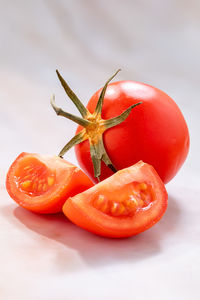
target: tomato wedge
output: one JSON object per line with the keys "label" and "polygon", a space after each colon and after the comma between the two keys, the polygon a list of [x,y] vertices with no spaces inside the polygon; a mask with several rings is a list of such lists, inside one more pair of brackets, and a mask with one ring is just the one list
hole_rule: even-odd
{"label": "tomato wedge", "polygon": [[92,181],[78,168],[72,164],[57,156],[51,156],[27,153],[23,152],[16,159],[11,166],[8,172],[6,182],[6,187],[9,194],[19,205],[34,212],[43,213],[54,213],[62,211],[62,207],[67,198],[83,191],[93,186]]}
{"label": "tomato wedge", "polygon": [[63,212],[73,223],[89,231],[102,236],[119,238],[135,235],[146,230],[158,222],[164,213],[167,207],[167,193],[164,185],[154,168],[150,165],[141,161],[136,164],[128,168],[119,171],[110,177],[84,192],[68,199],[63,206]]}

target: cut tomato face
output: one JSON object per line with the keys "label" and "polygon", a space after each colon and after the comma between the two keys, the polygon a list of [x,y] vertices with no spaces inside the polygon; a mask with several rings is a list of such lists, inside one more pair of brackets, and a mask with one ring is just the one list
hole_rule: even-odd
{"label": "cut tomato face", "polygon": [[154,168],[150,165],[141,161],[136,164],[128,168],[119,171],[110,177],[84,192],[68,199],[63,207],[64,214],[75,224],[89,231],[102,236],[119,238],[135,235],[146,230],[158,222],[163,215],[167,207],[167,193],[164,185]]}
{"label": "cut tomato face", "polygon": [[57,156],[51,156],[26,153],[21,153],[13,163],[8,171],[6,183],[6,187],[9,194],[19,205],[29,210],[40,213],[55,213],[61,211],[64,203],[68,197],[71,197],[93,186],[93,184],[89,178],[78,168],[72,164]]}

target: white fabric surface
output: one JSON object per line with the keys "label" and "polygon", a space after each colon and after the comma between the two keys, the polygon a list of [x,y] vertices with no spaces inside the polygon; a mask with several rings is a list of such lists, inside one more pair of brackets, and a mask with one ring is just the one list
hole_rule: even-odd
{"label": "white fabric surface", "polygon": [[[199,285],[200,269],[200,200],[199,120],[200,106],[199,96],[200,44],[199,36],[200,20],[200,4],[198,0],[185,1],[175,0],[161,1],[157,0],[143,1],[105,1],[90,0],[80,1],[39,1],[9,0],[0,2],[0,127],[1,139],[0,178],[1,182],[0,197],[0,300],[34,299],[43,300],[116,299],[193,300],[200,299]],[[50,94],[55,93],[57,103],[71,113],[77,112],[62,90],[55,73],[57,67],[85,104],[92,94],[103,85],[106,80],[119,67],[123,68],[117,79],[129,79],[145,82],[164,90],[177,102],[187,121],[191,137],[191,146],[188,158],[184,166],[174,180],[167,185],[169,196],[169,207],[164,217],[156,226],[142,234],[129,239],[117,240],[104,239],[93,235],[75,226],[62,216],[41,216],[30,213],[18,207],[7,195],[4,184],[7,168],[21,151],[56,154],[69,138],[73,136],[76,126],[66,119],[57,117],[49,104]],[[77,163],[72,149],[65,159]]]}

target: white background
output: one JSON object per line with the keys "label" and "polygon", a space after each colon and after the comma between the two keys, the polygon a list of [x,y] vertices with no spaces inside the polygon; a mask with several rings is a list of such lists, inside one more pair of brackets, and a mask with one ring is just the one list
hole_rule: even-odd
{"label": "white background", "polygon": [[[200,4],[199,0],[183,1],[138,0],[130,1],[98,0],[72,1],[26,1],[20,0],[6,1],[0,0],[0,125],[1,147],[0,172],[0,300],[35,299],[42,300],[117,299],[154,299],[171,300],[200,299],[199,285],[200,269],[200,178],[199,141],[200,121],[200,81]],[[20,208],[10,199],[5,190],[5,175],[9,166],[21,151],[31,152],[57,154],[69,138],[73,136],[76,126],[66,119],[57,117],[49,104],[50,94],[55,93],[57,103],[71,113],[78,113],[61,88],[54,69],[58,68],[66,80],[86,105],[90,97],[119,67],[123,70],[118,76],[117,80],[131,79],[144,82],[162,89],[174,99],[181,109],[188,124],[191,138],[191,146],[188,158],[184,166],[174,180],[167,185],[169,196],[169,205],[166,214],[158,224],[146,232],[130,239],[112,240],[97,237],[78,228],[62,216],[45,216],[35,215]],[[66,159],[76,163],[73,150],[66,155]]]}

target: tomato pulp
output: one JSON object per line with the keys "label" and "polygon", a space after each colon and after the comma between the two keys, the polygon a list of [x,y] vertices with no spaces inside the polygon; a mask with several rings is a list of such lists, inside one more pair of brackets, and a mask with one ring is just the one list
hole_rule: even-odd
{"label": "tomato pulp", "polygon": [[73,222],[77,225],[89,231],[102,236],[109,237],[126,237],[134,235],[146,230],[158,222],[163,215],[167,207],[167,193],[164,185],[157,173],[153,167],[141,161],[136,164],[128,168],[119,171],[110,177],[91,188],[67,200],[63,207],[64,214]]}
{"label": "tomato pulp", "polygon": [[26,153],[25,152],[20,154],[11,166],[7,174],[6,187],[9,194],[18,204],[25,208],[34,212],[43,213],[54,213],[62,211],[62,207],[67,198],[83,191],[94,185],[89,178],[78,168],[72,164],[57,156],[51,156]]}
{"label": "tomato pulp", "polygon": [[[155,168],[162,180],[166,183],[170,181],[176,174],[186,159],[189,149],[189,134],[187,126],[183,116],[177,104],[164,92],[154,87],[145,84],[132,81],[121,81],[109,84],[104,99],[102,114],[102,119],[109,119],[118,116],[130,106],[141,100],[142,104],[134,108],[134,109],[123,123],[105,131],[103,135],[105,149],[113,164],[118,170],[128,167],[142,160],[150,164]],[[94,176],[94,171],[92,161],[90,154],[90,146],[87,140],[75,146],[77,159],[82,169],[97,183],[97,179]],[[98,90],[92,97],[89,102],[87,107],[90,112],[93,113],[97,104],[101,90]],[[114,173],[103,163],[101,165],[101,181]],[[78,125],[77,133],[81,131],[82,127]]]}

